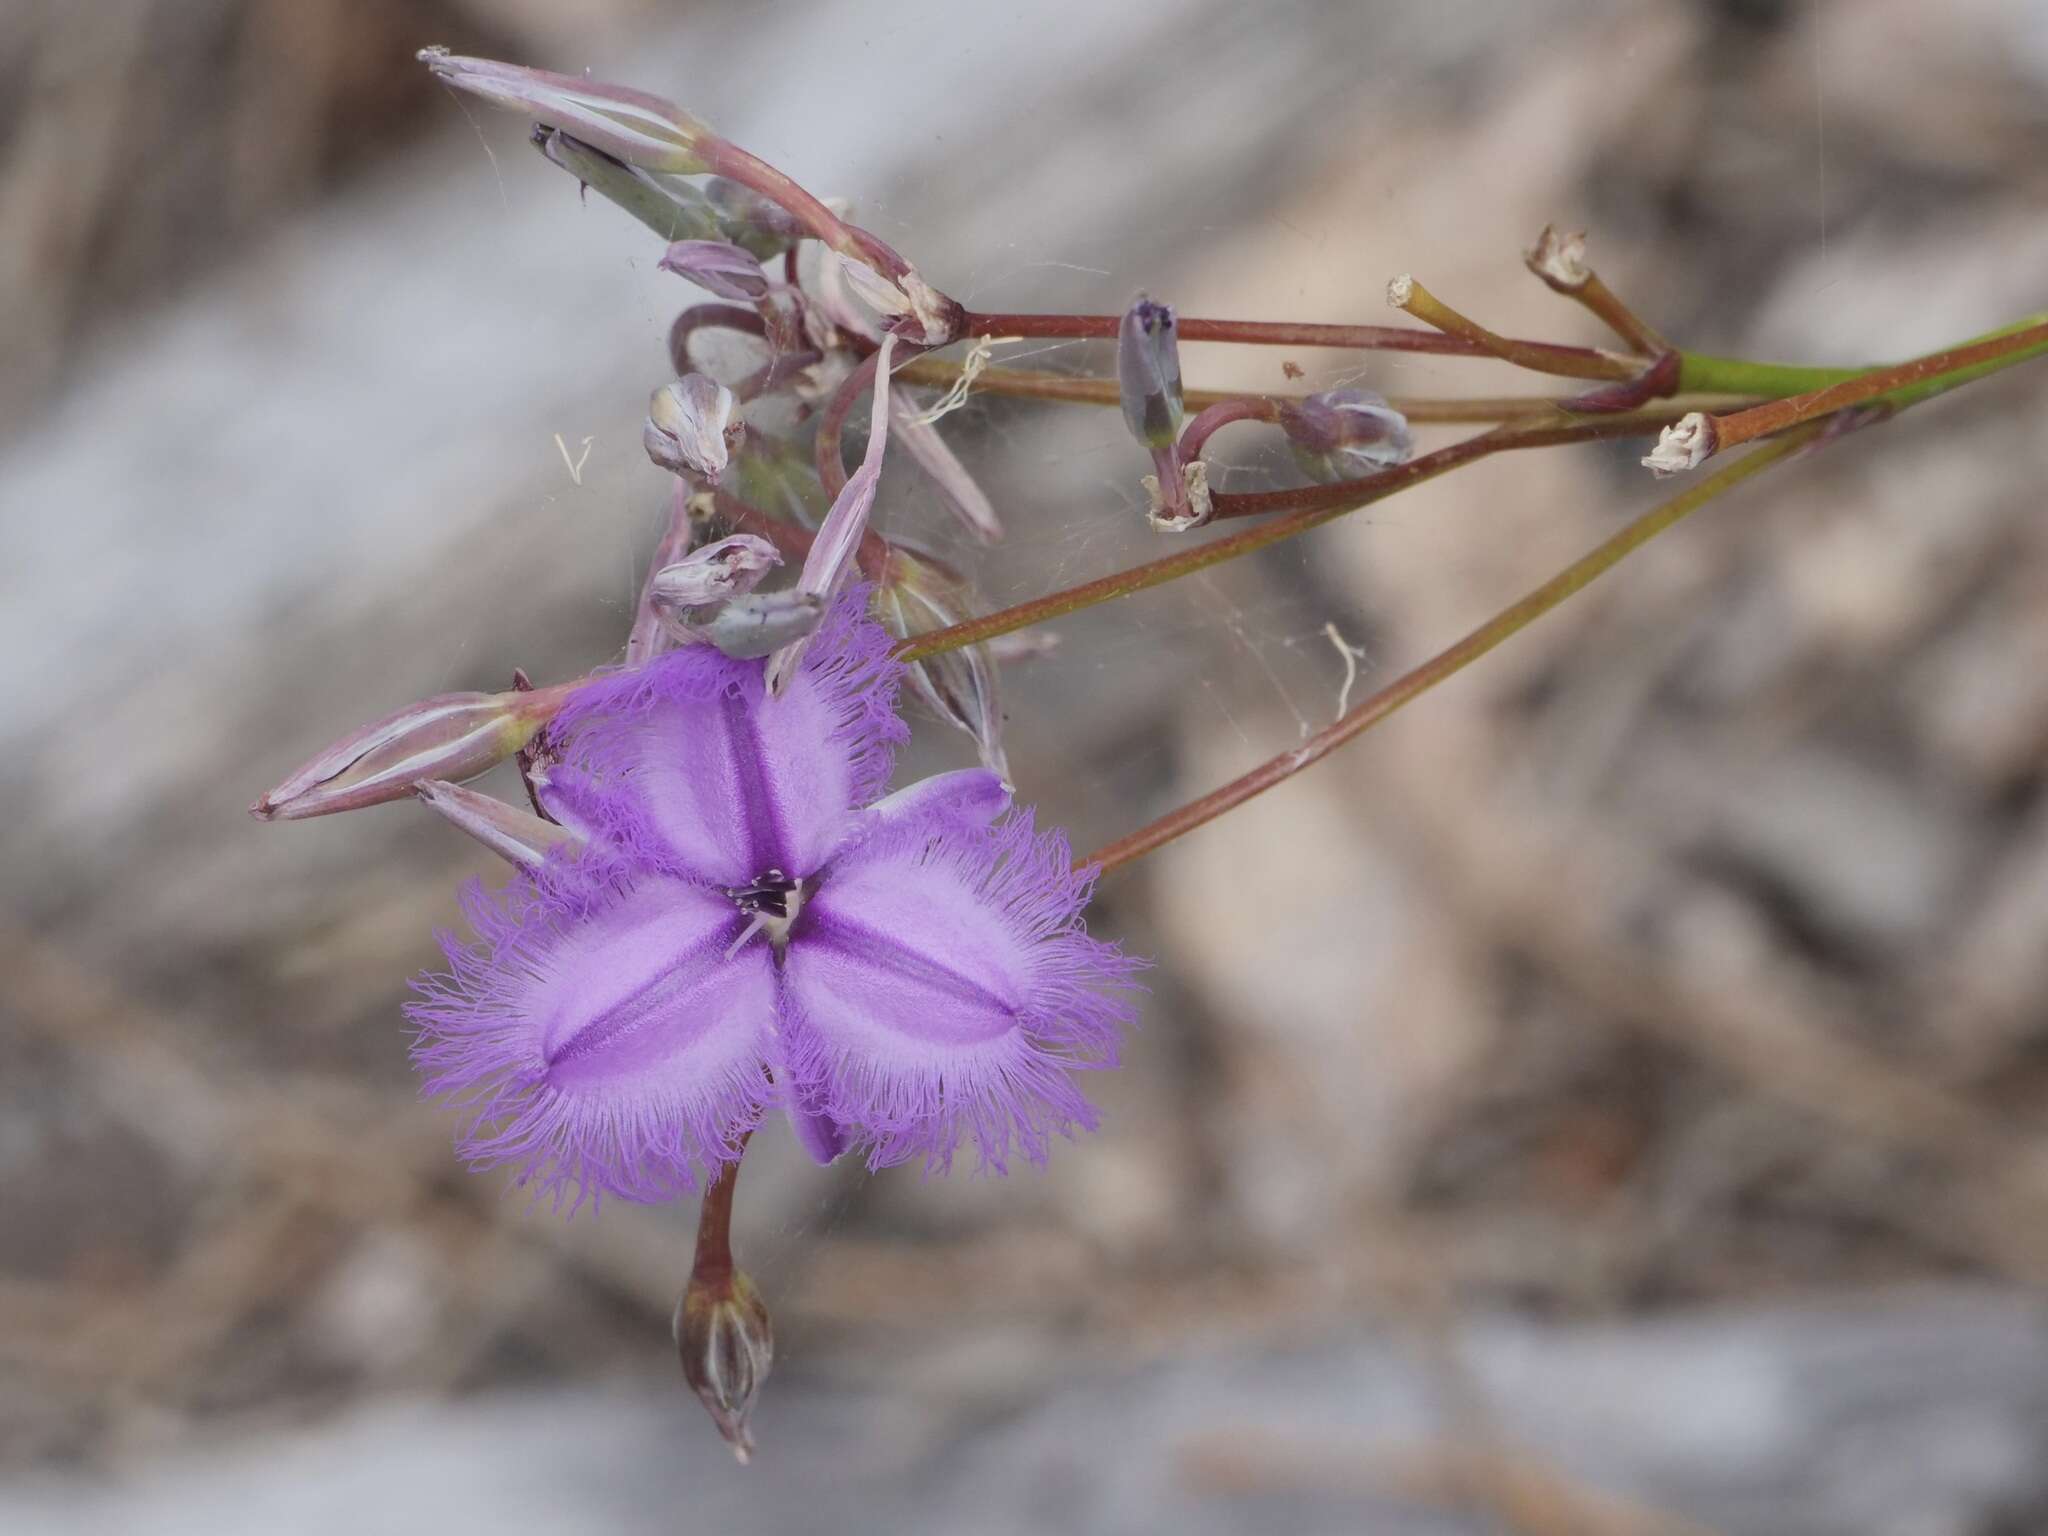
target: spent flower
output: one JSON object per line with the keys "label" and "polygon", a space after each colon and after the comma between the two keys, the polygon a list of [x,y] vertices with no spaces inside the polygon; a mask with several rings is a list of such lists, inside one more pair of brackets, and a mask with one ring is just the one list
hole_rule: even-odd
{"label": "spent flower", "polygon": [[782,563],[782,556],[772,543],[751,534],[737,534],[710,543],[655,571],[648,584],[649,599],[658,611],[678,613],[720,603],[752,591],[769,572]]}
{"label": "spent flower", "polygon": [[744,422],[736,416],[736,400],[731,390],[704,374],[692,373],[659,388],[650,399],[649,415],[643,429],[643,444],[652,462],[674,473],[698,476],[715,484],[726,468],[731,450],[744,432]]}
{"label": "spent flower", "polygon": [[672,242],[658,264],[661,269],[683,277],[719,298],[748,305],[767,297],[770,284],[759,260],[743,248],[725,241],[706,239],[685,239]]}
{"label": "spent flower", "polygon": [[1403,463],[1413,454],[1413,442],[1406,417],[1375,392],[1353,389],[1340,389],[1314,394],[1281,407],[1278,418],[1301,469],[1312,478],[1323,483],[1338,483]]}

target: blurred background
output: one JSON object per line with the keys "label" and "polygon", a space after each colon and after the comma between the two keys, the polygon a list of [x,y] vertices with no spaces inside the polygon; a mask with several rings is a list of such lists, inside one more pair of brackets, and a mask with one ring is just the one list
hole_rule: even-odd
{"label": "blurred background", "polygon": [[[263,827],[243,807],[344,730],[430,692],[570,677],[615,658],[664,505],[637,436],[669,319],[696,292],[655,270],[658,243],[533,155],[519,125],[433,86],[411,55],[428,42],[615,79],[674,97],[869,224],[972,307],[1118,311],[1141,286],[1194,315],[1376,322],[1399,271],[1503,332],[1598,343],[1591,321],[1525,274],[1518,253],[1546,221],[1588,229],[1602,275],[1683,346],[1805,362],[1874,362],[1949,343],[2048,304],[2048,7],[2037,0],[1014,5],[612,0],[16,0],[0,23],[0,837],[0,1527],[10,1532],[1072,1531],[1683,1532],[2005,1536],[2048,1528],[2048,527],[2040,513],[2048,369],[2019,369],[1756,482],[1328,764],[1104,883],[1092,925],[1158,961],[1126,1067],[1096,1083],[1104,1130],[1008,1180],[810,1167],[778,1124],[749,1154],[736,1240],[778,1319],[756,1464],[739,1469],[679,1382],[667,1335],[695,1210],[619,1207],[568,1222],[456,1164],[449,1115],[417,1103],[399,1005],[484,853],[409,807]],[[1635,444],[1498,457],[1261,556],[1058,625],[1060,649],[1005,676],[1020,793],[1090,848],[1296,742],[1652,502]],[[971,565],[991,605],[1149,559],[1136,450],[1114,412],[976,397],[945,426],[1011,530]],[[1540,387],[1460,359],[1186,347],[1189,383],[1441,394]],[[944,529],[918,475],[884,480],[884,531]],[[1256,428],[1219,440],[1237,487],[1285,473]],[[905,774],[970,762],[964,736],[921,725]],[[1103,371],[1099,347],[1010,348],[1041,366]]]}

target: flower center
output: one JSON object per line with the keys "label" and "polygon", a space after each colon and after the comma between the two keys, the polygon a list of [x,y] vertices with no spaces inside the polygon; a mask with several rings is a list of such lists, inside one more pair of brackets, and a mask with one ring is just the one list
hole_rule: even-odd
{"label": "flower center", "polygon": [[791,878],[778,869],[770,868],[744,886],[726,888],[725,893],[751,921],[729,948],[728,958],[758,933],[765,933],[779,963],[786,950],[790,931],[801,911],[807,890],[805,881]]}

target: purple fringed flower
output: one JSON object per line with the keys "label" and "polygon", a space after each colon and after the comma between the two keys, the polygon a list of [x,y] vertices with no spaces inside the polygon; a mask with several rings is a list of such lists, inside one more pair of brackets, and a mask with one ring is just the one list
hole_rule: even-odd
{"label": "purple fringed flower", "polygon": [[740,1139],[775,1106],[821,1163],[859,1145],[874,1168],[914,1158],[944,1170],[965,1138],[998,1173],[1016,1151],[1040,1163],[1052,1136],[1096,1124],[1072,1074],[1115,1065],[1137,961],[1086,935],[1079,916],[1093,883],[1057,832],[1040,833],[992,772],[944,773],[880,800],[903,729],[892,707],[902,669],[856,588],[835,603],[779,695],[768,694],[764,666],[693,646],[581,689],[549,728],[543,801],[552,816],[589,838],[581,853],[559,852],[494,898],[472,885],[463,898],[479,942],[443,937],[451,970],[416,980],[417,1057],[428,1092],[464,1103],[474,1115],[461,1147],[476,1166],[508,1163],[544,1193],[650,1201],[689,1191],[738,1156]]}

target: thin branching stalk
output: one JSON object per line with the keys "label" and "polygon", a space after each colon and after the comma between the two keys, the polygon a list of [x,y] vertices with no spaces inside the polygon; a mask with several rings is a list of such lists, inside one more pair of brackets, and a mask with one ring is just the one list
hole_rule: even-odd
{"label": "thin branching stalk", "polygon": [[1375,474],[1340,484],[1213,496],[1216,520],[1278,514],[1250,529],[1189,548],[1175,554],[921,636],[898,649],[901,659],[916,660],[998,636],[1163,584],[1279,543],[1498,451],[1648,433],[1669,422],[1671,413],[1660,410],[1550,427],[1504,427],[1476,435]]}
{"label": "thin branching stalk", "polygon": [[[1408,327],[1226,320],[1182,317],[1176,322],[1180,341],[1425,353],[1473,357],[1499,355],[1468,337]],[[994,339],[1115,339],[1122,317],[1118,315],[968,313],[963,336],[984,336]],[[1530,341],[1516,341],[1536,371],[1572,377],[1624,378],[1634,365],[1612,372],[1612,355],[1589,348]]]}
{"label": "thin branching stalk", "polygon": [[[1532,396],[1477,396],[1443,397],[1387,396],[1388,405],[1416,425],[1443,424],[1488,425],[1512,421],[1564,418],[1566,397]],[[971,392],[1063,403],[1115,406],[1121,402],[1115,378],[1066,374],[1051,371],[988,366],[974,374]],[[950,389],[966,372],[961,364],[926,355],[891,371],[893,376],[908,385]],[[1756,402],[1759,395],[1726,393],[1672,396],[1667,403],[1673,412],[1731,410]],[[1189,388],[1183,393],[1186,408],[1195,412],[1243,396],[1243,391]],[[1268,392],[1257,397],[1279,404],[1301,402],[1306,393]]]}
{"label": "thin branching stalk", "polygon": [[1321,732],[1225,785],[1158,818],[1104,847],[1089,859],[1102,872],[1112,871],[1211,821],[1307,768],[1493,649],[1591,583],[1633,551],[1723,493],[1795,453],[1822,433],[1819,425],[1810,425],[1793,431],[1707,477],[1686,492],[1666,500],[1454,644],[1361,702]]}
{"label": "thin branching stalk", "polygon": [[1853,406],[1876,402],[1900,408],[1948,390],[1991,371],[2048,351],[2048,320],[2031,318],[1988,337],[1889,367],[1872,370],[1824,387],[1730,414],[1703,413],[1712,452],[1717,452]]}

